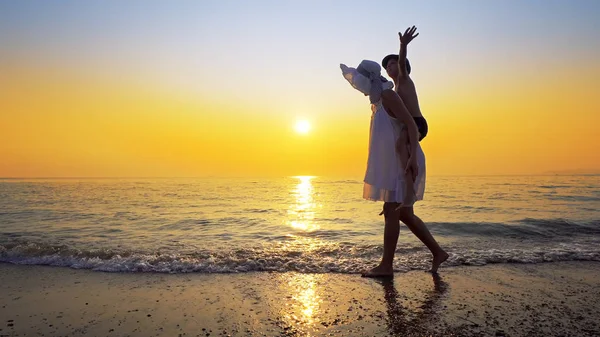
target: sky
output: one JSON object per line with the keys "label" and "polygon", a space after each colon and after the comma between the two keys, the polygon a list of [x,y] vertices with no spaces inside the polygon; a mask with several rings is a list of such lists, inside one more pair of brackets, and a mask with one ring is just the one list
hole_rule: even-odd
{"label": "sky", "polygon": [[[600,95],[600,2],[591,0],[469,1],[324,1],[320,0],[258,1],[209,0],[201,1],[22,1],[0,1],[0,177],[165,177],[305,175],[363,177],[366,164],[370,113],[369,99],[350,87],[340,74],[339,63],[355,66],[363,59],[381,60],[385,55],[399,51],[398,33],[415,24],[420,34],[409,46],[408,53],[422,111],[429,124],[429,135],[422,141],[429,175],[485,175],[540,174],[556,172],[600,172]],[[298,133],[293,126],[302,119],[311,125],[308,133]]]}

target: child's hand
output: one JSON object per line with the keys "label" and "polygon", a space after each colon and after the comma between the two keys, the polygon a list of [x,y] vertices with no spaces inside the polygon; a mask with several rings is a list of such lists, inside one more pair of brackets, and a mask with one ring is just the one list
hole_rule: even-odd
{"label": "child's hand", "polygon": [[401,44],[407,45],[409,43],[420,34],[418,33],[414,34],[416,30],[416,26],[412,26],[412,27],[407,28],[403,35],[401,32],[398,33]]}

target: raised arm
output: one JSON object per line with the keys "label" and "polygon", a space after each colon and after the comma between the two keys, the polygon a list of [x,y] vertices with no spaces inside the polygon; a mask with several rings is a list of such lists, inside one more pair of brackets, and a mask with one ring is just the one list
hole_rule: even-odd
{"label": "raised arm", "polygon": [[414,34],[416,31],[416,26],[411,27],[406,29],[404,33],[399,32],[400,45],[400,49],[398,61],[399,71],[400,69],[399,76],[402,77],[408,77],[408,71],[406,67],[407,51],[407,45],[415,38],[420,34],[418,33]]}

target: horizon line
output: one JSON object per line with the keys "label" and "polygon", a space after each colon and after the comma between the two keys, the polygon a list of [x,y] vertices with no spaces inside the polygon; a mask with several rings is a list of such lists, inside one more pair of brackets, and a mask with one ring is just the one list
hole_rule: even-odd
{"label": "horizon line", "polygon": [[[299,177],[309,176],[312,177],[327,177],[348,178],[348,175],[291,175],[269,176],[234,176],[206,175],[204,176],[46,176],[24,177],[0,177],[0,180],[18,180],[31,179],[35,180],[48,179],[188,179],[211,178],[246,178],[250,179],[265,178]],[[600,175],[600,171],[596,173],[543,173],[521,174],[477,174],[473,175],[465,174],[461,175],[457,174],[442,174],[428,175],[431,177],[492,177],[515,176],[593,176]]]}

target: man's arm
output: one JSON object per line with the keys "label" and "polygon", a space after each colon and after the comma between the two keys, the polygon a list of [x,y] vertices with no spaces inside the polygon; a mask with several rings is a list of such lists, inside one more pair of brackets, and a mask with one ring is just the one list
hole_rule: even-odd
{"label": "man's arm", "polygon": [[416,30],[415,26],[410,27],[405,30],[404,34],[398,32],[401,45],[400,46],[399,59],[398,57],[399,77],[408,77],[408,71],[406,67],[407,51],[407,45],[415,38],[420,34],[418,33],[414,34]]}
{"label": "man's arm", "polygon": [[408,139],[410,145],[409,152],[411,155],[416,153],[418,141],[418,128],[413,118],[401,98],[395,91],[389,89],[382,92],[382,99],[385,107],[388,107],[390,111],[395,117],[399,121],[405,125],[407,129]]}

